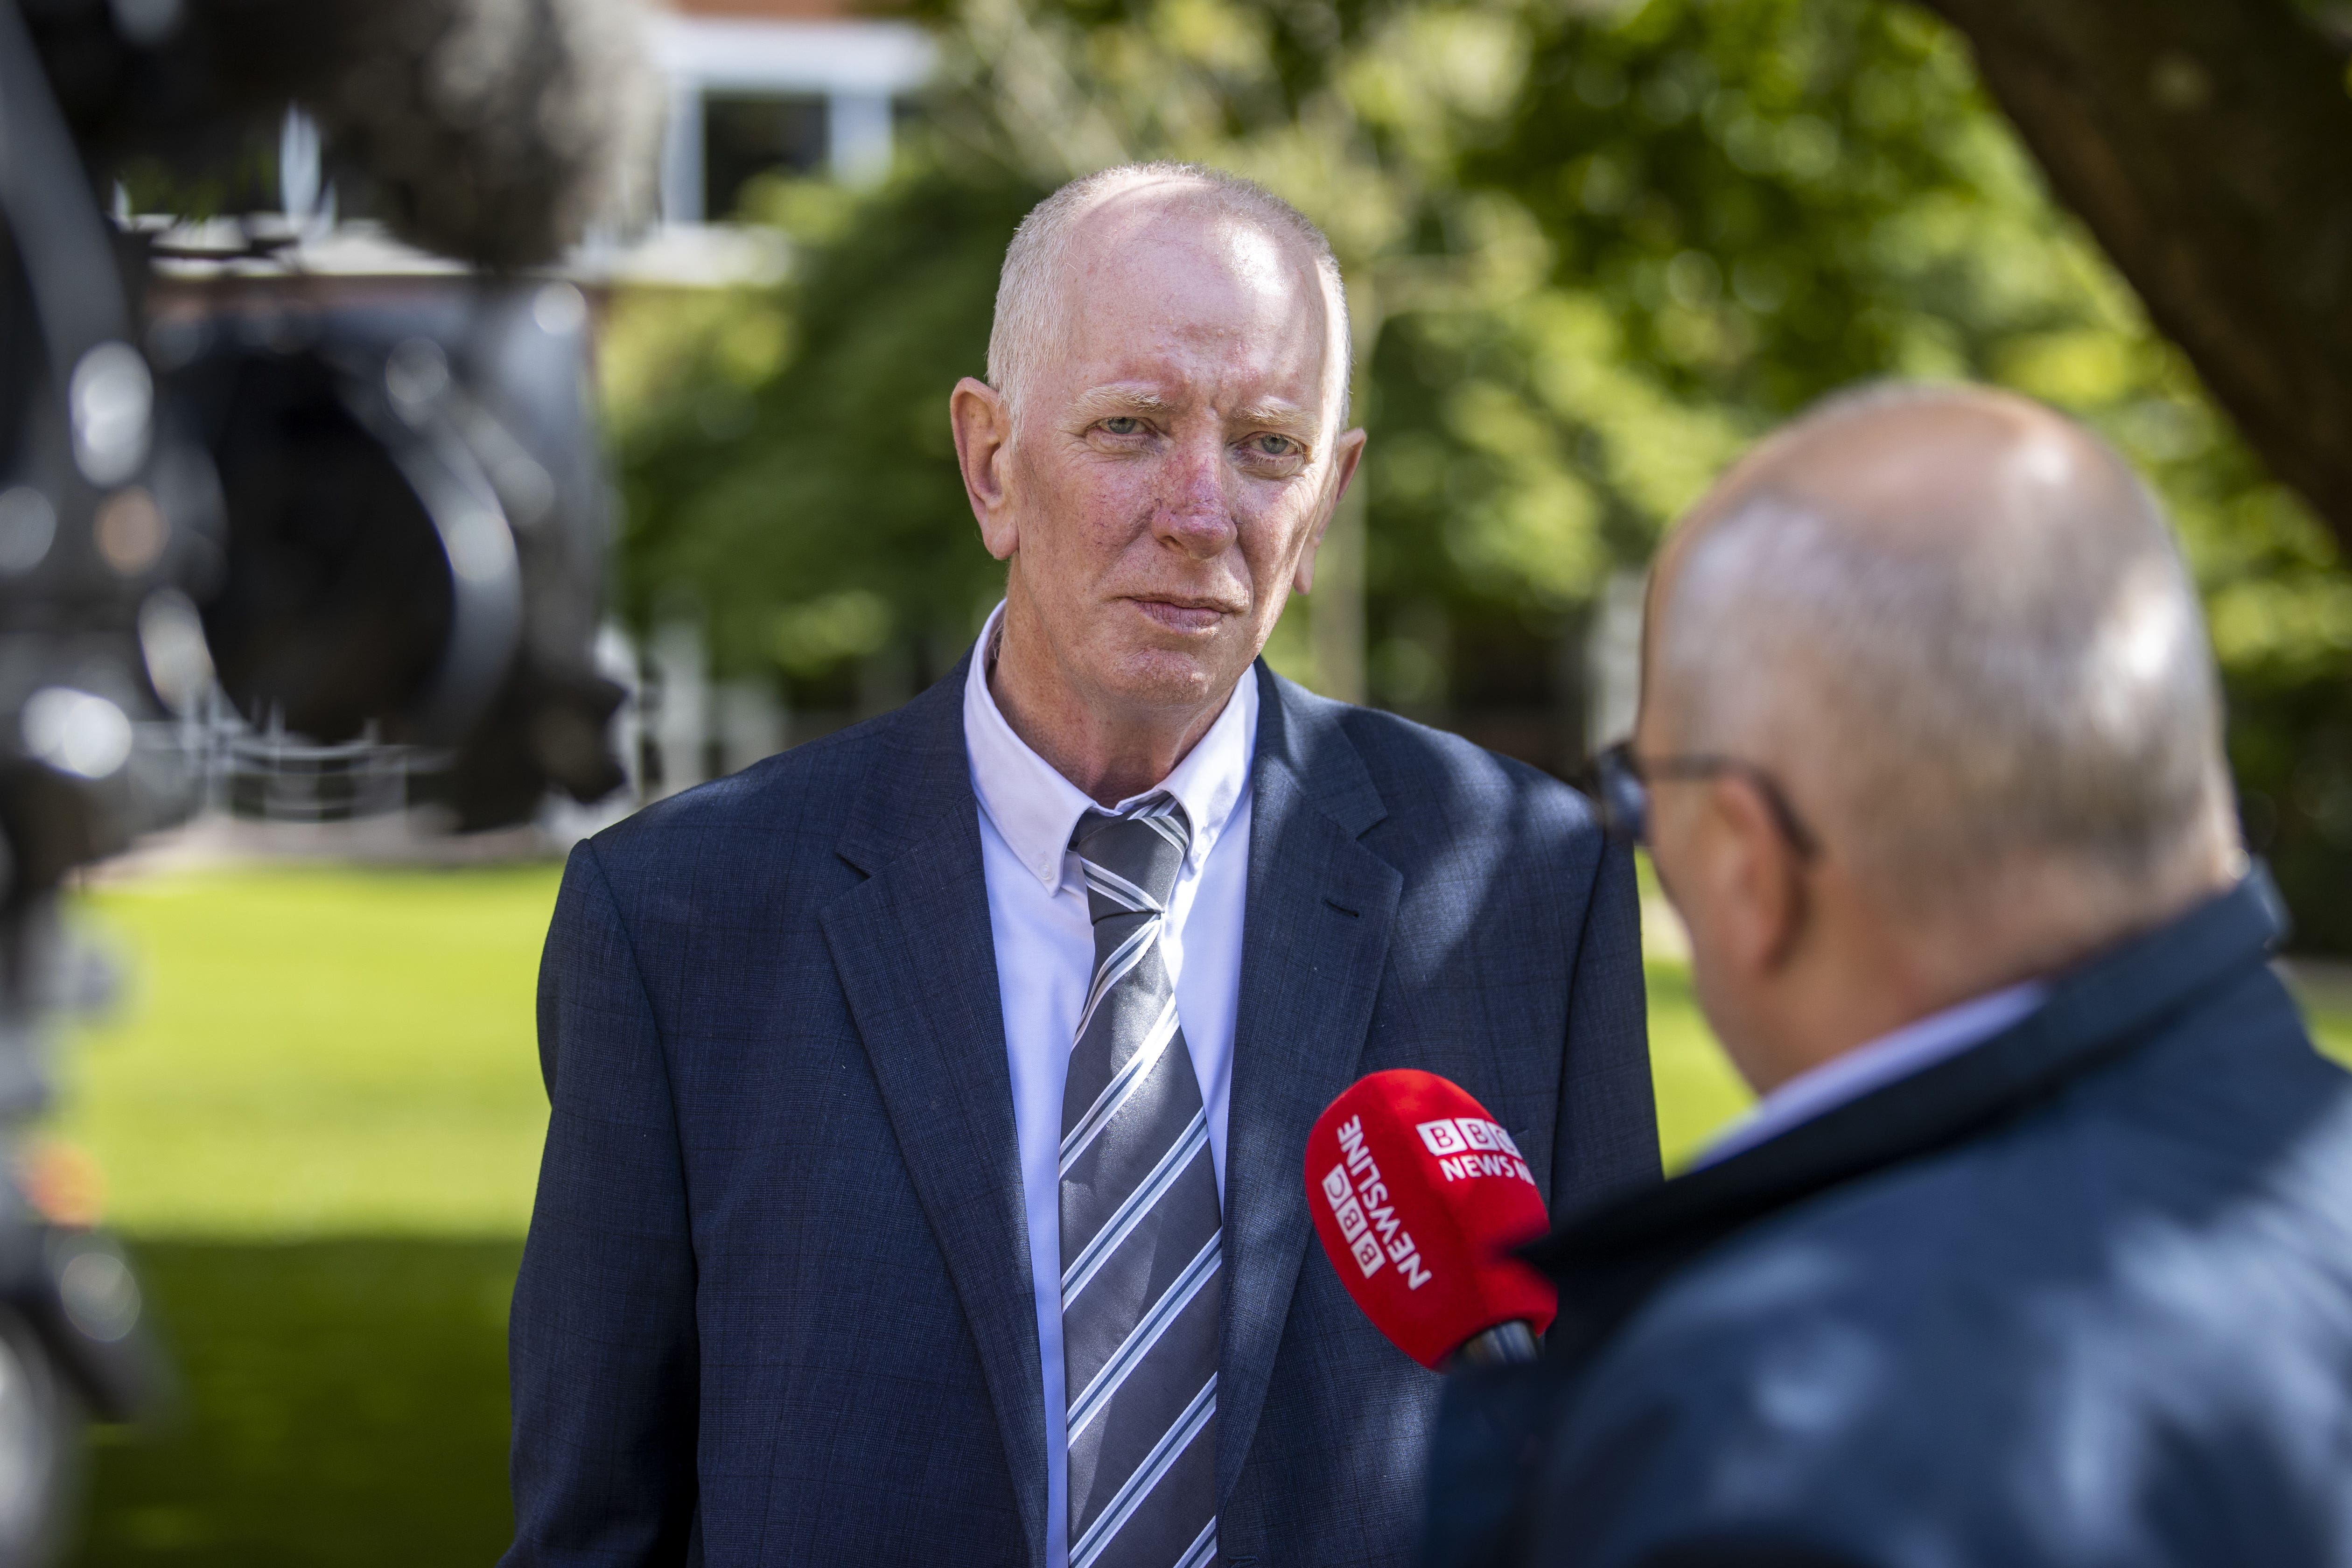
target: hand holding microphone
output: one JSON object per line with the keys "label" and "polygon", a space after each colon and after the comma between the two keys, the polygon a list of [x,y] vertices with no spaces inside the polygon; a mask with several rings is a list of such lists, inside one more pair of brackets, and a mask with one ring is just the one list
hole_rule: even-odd
{"label": "hand holding microphone", "polygon": [[1548,1223],[1542,1194],[1510,1136],[1470,1094],[1444,1078],[1410,1068],[1368,1075],[1339,1095],[1317,1121],[1307,1145],[1306,1184],[1318,1237],[1349,1294],[1386,1337],[1426,1368],[1534,1359],[1537,1339],[1557,1314],[1556,1290],[1539,1273],[1508,1255],[1511,1248],[1542,1235]]}

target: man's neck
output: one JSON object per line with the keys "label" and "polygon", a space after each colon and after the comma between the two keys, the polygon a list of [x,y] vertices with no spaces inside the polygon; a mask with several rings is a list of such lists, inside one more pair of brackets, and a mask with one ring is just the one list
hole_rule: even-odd
{"label": "man's neck", "polygon": [[1815,933],[1809,962],[1790,976],[1744,1071],[1760,1093],[1904,1026],[2019,984],[2059,974],[2098,953],[2164,923],[2234,883],[2239,873],[2223,845],[2207,856],[2187,857],[2165,879],[2122,889],[2101,885],[2095,872],[2073,862],[2037,862],[1990,876],[1975,896],[1932,912],[1858,906]]}
{"label": "man's neck", "polygon": [[1189,709],[1107,711],[1104,704],[1089,703],[1055,672],[1045,651],[1015,645],[1000,621],[995,646],[982,650],[990,695],[1014,734],[1087,796],[1108,808],[1159,785],[1173,772],[1215,721],[1233,695],[1231,685],[1202,705]]}

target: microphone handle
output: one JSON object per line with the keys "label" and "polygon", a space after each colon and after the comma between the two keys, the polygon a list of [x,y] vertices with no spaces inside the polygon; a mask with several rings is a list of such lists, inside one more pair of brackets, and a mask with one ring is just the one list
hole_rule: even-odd
{"label": "microphone handle", "polygon": [[1526,1363],[1538,1359],[1538,1343],[1529,1325],[1525,1321],[1512,1321],[1484,1331],[1463,1343],[1450,1357],[1448,1370]]}

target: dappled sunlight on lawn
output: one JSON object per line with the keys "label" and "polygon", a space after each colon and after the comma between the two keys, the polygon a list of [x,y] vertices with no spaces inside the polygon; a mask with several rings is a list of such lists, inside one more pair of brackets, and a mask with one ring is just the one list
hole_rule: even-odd
{"label": "dappled sunlight on lawn", "polygon": [[110,1222],[143,1236],[267,1237],[411,1234],[441,1237],[520,1237],[528,1218],[547,1112],[534,1042],[534,973],[559,872],[535,866],[463,871],[268,868],[166,877],[104,889],[81,900],[80,921],[115,951],[125,970],[125,995],[110,1017],[68,1039],[57,1130],[95,1153],[111,1191]]}
{"label": "dappled sunlight on lawn", "polygon": [[110,1191],[109,1220],[126,1234],[183,1394],[178,1412],[153,1433],[100,1432],[79,1562],[85,1568],[236,1568],[294,1563],[355,1568],[493,1560],[507,1542],[505,1320],[547,1117],[533,1035],[534,977],[558,870],[535,866],[458,871],[273,866],[167,876],[102,889],[78,900],[75,920],[123,965],[126,992],[110,1016],[68,1035],[54,1130],[93,1152]]}

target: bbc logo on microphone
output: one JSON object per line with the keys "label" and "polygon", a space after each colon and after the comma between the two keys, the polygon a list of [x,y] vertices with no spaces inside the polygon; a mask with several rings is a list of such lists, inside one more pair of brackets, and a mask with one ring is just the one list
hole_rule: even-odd
{"label": "bbc logo on microphone", "polygon": [[1439,1170],[1448,1182],[1487,1176],[1514,1176],[1533,1184],[1533,1176],[1508,1132],[1497,1123],[1480,1118],[1465,1116],[1422,1122],[1415,1128],[1425,1148],[1438,1159]]}
{"label": "bbc logo on microphone", "polygon": [[1324,1176],[1321,1185],[1343,1237],[1366,1279],[1391,1261],[1408,1289],[1417,1290],[1433,1278],[1412,1237],[1402,1226],[1390,1189],[1366,1142],[1360,1115],[1338,1128],[1341,1161]]}
{"label": "bbc logo on microphone", "polygon": [[1382,1254],[1363,1209],[1353,1194],[1344,1165],[1335,1165],[1323,1180],[1323,1187],[1343,1237],[1364,1276],[1370,1277],[1382,1264]]}

